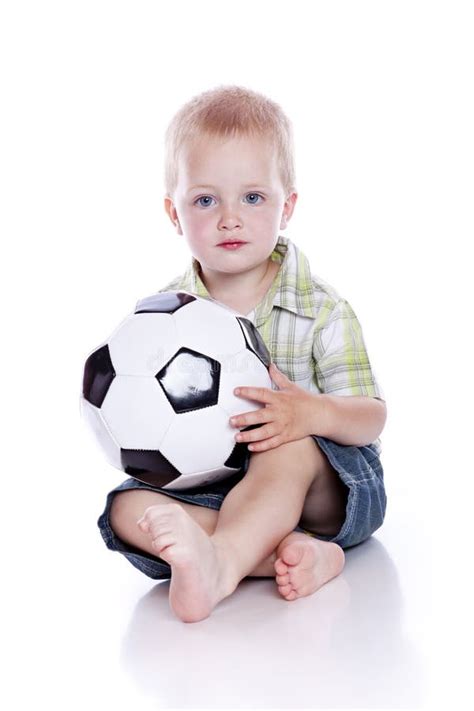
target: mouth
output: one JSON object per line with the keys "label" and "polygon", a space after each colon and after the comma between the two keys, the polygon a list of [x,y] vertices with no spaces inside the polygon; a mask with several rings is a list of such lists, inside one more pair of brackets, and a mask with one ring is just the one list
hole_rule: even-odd
{"label": "mouth", "polygon": [[226,240],[226,241],[219,243],[218,246],[223,247],[237,247],[246,244],[246,242],[241,240]]}

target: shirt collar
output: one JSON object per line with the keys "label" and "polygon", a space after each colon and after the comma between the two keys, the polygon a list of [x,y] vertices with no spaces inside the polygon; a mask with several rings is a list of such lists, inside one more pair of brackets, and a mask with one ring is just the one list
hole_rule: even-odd
{"label": "shirt collar", "polygon": [[[256,308],[255,326],[259,326],[266,321],[273,307],[277,306],[302,316],[316,318],[318,311],[318,303],[315,297],[309,261],[300,249],[287,237],[280,235],[271,256],[271,260],[279,262],[281,266],[262,302]],[[186,278],[190,291],[204,298],[212,298],[202,280],[199,273],[200,266],[198,261],[192,256],[191,264],[187,271]]]}

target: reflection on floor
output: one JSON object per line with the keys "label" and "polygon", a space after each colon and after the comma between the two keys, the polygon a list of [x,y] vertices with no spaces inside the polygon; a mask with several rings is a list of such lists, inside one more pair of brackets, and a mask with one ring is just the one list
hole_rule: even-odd
{"label": "reflection on floor", "polygon": [[342,574],[312,596],[293,602],[284,601],[277,592],[274,581],[267,579],[245,579],[232,596],[222,601],[207,620],[194,624],[182,624],[170,610],[168,603],[169,581],[161,582],[153,586],[136,604],[123,639],[121,654],[122,664],[144,696],[159,699],[164,707],[247,708],[320,708],[383,707],[389,698],[392,707],[404,708],[420,706],[421,665],[416,649],[403,632],[403,600],[396,569],[384,545],[374,536],[367,541],[347,551],[345,568]]}

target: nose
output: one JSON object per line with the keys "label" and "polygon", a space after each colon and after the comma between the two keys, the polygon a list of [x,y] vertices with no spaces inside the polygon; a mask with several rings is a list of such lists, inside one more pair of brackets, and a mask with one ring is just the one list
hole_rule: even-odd
{"label": "nose", "polygon": [[236,211],[230,207],[224,207],[221,214],[218,225],[219,229],[231,230],[242,227],[242,222],[241,218],[237,215]]}

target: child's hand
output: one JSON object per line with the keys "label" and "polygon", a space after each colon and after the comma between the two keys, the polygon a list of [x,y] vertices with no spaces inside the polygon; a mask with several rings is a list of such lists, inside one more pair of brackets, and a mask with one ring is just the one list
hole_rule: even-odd
{"label": "child's hand", "polygon": [[264,402],[265,408],[235,416],[230,419],[230,424],[239,428],[251,425],[266,423],[262,426],[245,432],[241,432],[237,441],[255,443],[248,446],[251,451],[264,451],[290,441],[301,439],[311,434],[308,430],[308,424],[314,420],[314,415],[309,416],[310,411],[316,406],[316,400],[311,393],[301,388],[291,381],[272,363],[269,371],[272,379],[280,390],[276,391],[269,388],[239,387],[239,393],[233,392],[248,399]]}

